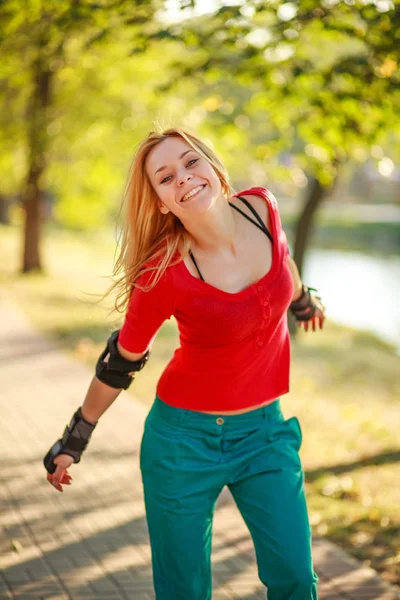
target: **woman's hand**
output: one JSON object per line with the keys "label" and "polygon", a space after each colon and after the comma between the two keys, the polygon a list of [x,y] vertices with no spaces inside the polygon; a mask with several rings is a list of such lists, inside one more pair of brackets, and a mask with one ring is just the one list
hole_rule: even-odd
{"label": "woman's hand", "polygon": [[324,312],[320,308],[316,308],[315,313],[313,317],[307,321],[298,321],[298,326],[301,327],[303,326],[305,331],[307,332],[310,326],[315,333],[316,329],[319,324],[319,329],[323,330],[323,326],[325,318]]}
{"label": "woman's hand", "polygon": [[68,474],[68,468],[73,464],[74,460],[72,457],[66,454],[60,454],[54,458],[54,462],[57,466],[56,470],[53,474],[47,473],[47,479],[57,490],[61,492],[63,491],[62,484],[69,485],[71,484],[72,477]]}

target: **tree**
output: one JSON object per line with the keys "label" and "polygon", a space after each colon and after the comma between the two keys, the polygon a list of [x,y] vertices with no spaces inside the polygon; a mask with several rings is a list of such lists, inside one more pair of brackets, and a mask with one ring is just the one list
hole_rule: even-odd
{"label": "tree", "polygon": [[23,128],[20,120],[14,117],[21,109],[22,100],[17,90],[20,70],[20,62],[17,57],[8,57],[0,62],[0,95],[3,99],[2,108],[0,112],[0,171],[2,175],[1,179],[0,202],[0,223],[9,223],[8,209],[10,202],[10,197],[14,196],[18,187],[18,182],[23,174],[23,149],[22,138]]}
{"label": "tree", "polygon": [[23,245],[22,272],[42,269],[40,247],[43,195],[46,173],[50,162],[51,144],[49,133],[52,123],[52,112],[54,108],[54,90],[58,79],[64,68],[70,44],[79,45],[81,55],[95,44],[104,44],[119,31],[128,29],[131,33],[133,52],[141,51],[145,45],[147,32],[153,32],[153,19],[160,4],[154,0],[135,1],[123,0],[93,2],[89,0],[60,0],[56,3],[49,0],[27,0],[22,8],[18,0],[9,0],[0,4],[0,25],[3,33],[0,39],[0,50],[5,60],[2,75],[3,106],[9,104],[12,97],[17,99],[14,117],[17,121],[17,127],[23,132],[26,161],[26,173],[22,196],[25,218]]}
{"label": "tree", "polygon": [[[314,0],[298,3],[298,11],[285,17],[280,28],[280,44],[291,38],[288,32],[296,32],[291,41],[290,47],[294,50],[288,73],[289,92],[293,97],[305,100],[310,107],[301,112],[302,123],[297,117],[297,130],[308,147],[308,154],[321,163],[312,167],[309,190],[296,230],[295,259],[301,269],[310,229],[315,212],[322,201],[333,189],[341,166],[344,162],[358,154],[364,159],[369,155],[372,146],[380,143],[397,122],[400,112],[400,98],[398,85],[400,77],[399,63],[400,53],[396,39],[400,24],[400,6],[376,2],[330,3],[323,6]],[[330,51],[336,42],[338,50],[333,57]],[[321,161],[318,154],[327,159]],[[315,48],[309,45],[314,40]]]}
{"label": "tree", "polygon": [[180,74],[205,82],[224,80],[231,77],[251,92],[251,97],[243,107],[243,113],[248,116],[255,146],[255,154],[262,154],[266,146],[276,152],[284,150],[294,158],[290,171],[301,169],[307,175],[308,183],[304,205],[297,225],[294,257],[301,273],[306,248],[315,214],[323,199],[332,192],[343,164],[350,158],[364,160],[368,157],[371,146],[381,143],[389,131],[398,130],[400,106],[399,81],[399,46],[395,39],[400,28],[400,7],[389,3],[355,1],[351,3],[335,2],[320,3],[315,0],[306,0],[296,3],[277,1],[264,3],[254,0],[240,6],[222,6],[214,15],[192,19],[178,26],[172,26],[162,34],[183,39],[187,52],[175,67],[174,81]]}

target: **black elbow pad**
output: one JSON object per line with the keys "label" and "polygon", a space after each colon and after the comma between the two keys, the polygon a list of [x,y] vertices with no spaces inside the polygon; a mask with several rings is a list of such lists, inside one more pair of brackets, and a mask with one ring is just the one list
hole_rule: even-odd
{"label": "black elbow pad", "polygon": [[[116,330],[108,339],[106,347],[98,359],[96,366],[96,376],[99,380],[113,388],[118,389],[128,389],[135,375],[129,375],[130,372],[136,372],[141,370],[147,362],[150,355],[149,349],[139,361],[131,361],[126,359],[119,353],[117,345],[119,330]],[[104,361],[108,354],[109,355],[108,362]]]}

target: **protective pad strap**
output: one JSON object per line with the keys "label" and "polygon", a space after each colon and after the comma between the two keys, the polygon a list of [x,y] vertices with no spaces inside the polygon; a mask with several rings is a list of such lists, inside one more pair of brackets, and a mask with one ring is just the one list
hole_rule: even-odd
{"label": "protective pad strap", "polygon": [[[120,389],[127,389],[135,376],[128,373],[140,371],[146,364],[150,355],[149,349],[142,358],[136,361],[131,361],[124,358],[119,351],[117,345],[119,330],[116,330],[110,337],[107,342],[107,346],[100,356],[96,366],[96,376],[99,380],[113,388]],[[104,359],[109,355],[107,363]]]}
{"label": "protective pad strap", "polygon": [[[112,370],[108,368],[106,363],[100,358],[96,366],[96,377],[101,381],[107,385],[113,388],[118,389],[127,389],[130,385],[134,377],[127,374]],[[104,353],[101,355],[104,356]]]}
{"label": "protective pad strap", "polygon": [[75,454],[71,453],[69,450],[62,448],[61,439],[59,439],[48,452],[43,459],[43,463],[47,471],[52,474],[56,471],[57,466],[54,462],[55,457],[62,453],[71,456],[75,462],[79,462],[79,459],[75,461]]}
{"label": "protective pad strap", "polygon": [[308,321],[313,318],[318,307],[323,312],[324,308],[320,300],[321,300],[319,296],[314,296],[310,294],[310,290],[317,291],[316,289],[302,285],[302,293],[300,297],[295,301],[291,303],[289,307],[291,311],[295,317],[297,321]]}
{"label": "protective pad strap", "polygon": [[108,341],[108,348],[110,353],[110,357],[108,363],[109,368],[115,370],[119,370],[127,372],[140,371],[144,367],[148,360],[150,352],[149,349],[142,358],[136,361],[131,361],[124,358],[120,353],[118,349],[117,344],[119,333],[119,329],[118,331],[113,332]]}
{"label": "protective pad strap", "polygon": [[67,426],[61,439],[64,449],[67,448],[71,450],[76,451],[82,452],[85,448],[88,442],[84,439],[74,437],[70,432]]}
{"label": "protective pad strap", "polygon": [[74,414],[69,425],[65,429],[62,437],[54,444],[46,455],[43,461],[45,467],[49,473],[54,473],[56,469],[54,458],[60,454],[66,454],[72,457],[75,463],[79,462],[83,451],[84,451],[90,439],[92,433],[97,424],[88,422],[82,415],[80,407]]}

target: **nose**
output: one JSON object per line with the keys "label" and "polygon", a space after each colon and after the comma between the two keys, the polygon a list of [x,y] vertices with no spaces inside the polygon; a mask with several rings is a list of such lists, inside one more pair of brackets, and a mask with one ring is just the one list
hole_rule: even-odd
{"label": "nose", "polygon": [[193,175],[187,172],[183,171],[179,173],[177,179],[179,187],[180,186],[184,185],[184,184],[192,179]]}

